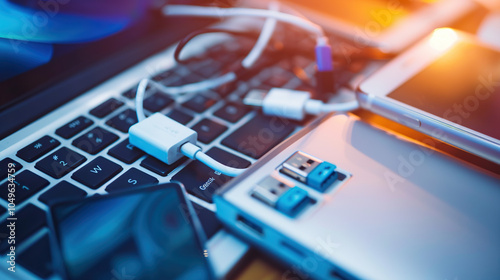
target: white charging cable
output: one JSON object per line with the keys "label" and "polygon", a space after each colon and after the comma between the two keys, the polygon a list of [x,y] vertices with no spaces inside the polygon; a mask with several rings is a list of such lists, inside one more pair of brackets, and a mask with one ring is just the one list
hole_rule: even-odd
{"label": "white charging cable", "polygon": [[214,170],[219,172],[228,176],[235,177],[239,175],[244,172],[246,168],[241,169],[239,168],[235,168],[227,166],[217,161],[206,154],[202,152],[201,148],[189,142],[181,145],[181,152],[186,156],[192,159],[198,160]]}
{"label": "white charging cable", "polygon": [[[136,109],[139,123],[132,126],[129,131],[129,141],[133,145],[168,164],[172,164],[183,156],[198,160],[216,171],[229,176],[236,176],[242,173],[246,169],[233,168],[220,163],[201,151],[201,148],[196,145],[197,133],[191,129],[159,113],[146,118],[143,106],[143,101],[146,89],[149,84],[159,90],[172,95],[176,95],[188,92],[194,92],[213,87],[235,80],[237,76],[233,71],[217,78],[177,87],[168,87],[148,79],[144,79],[139,83],[136,96]],[[279,12],[277,3],[271,3],[268,10],[240,8],[223,8],[174,5],[167,6],[162,10],[166,16],[179,15],[209,17],[226,17],[243,16],[262,17],[267,19],[256,43],[242,63],[243,68],[250,68],[258,59],[267,45],[274,31],[277,20],[292,24],[314,33],[317,37],[316,56],[317,65],[319,70],[332,71],[331,49],[321,27],[303,18]]]}
{"label": "white charging cable", "polygon": [[[138,85],[136,93],[136,104],[138,121],[142,121],[146,118],[143,107],[143,101],[147,87],[151,85],[159,91],[173,96],[188,93],[197,92],[209,89],[212,89],[222,85],[233,81],[237,79],[237,75],[232,71],[221,76],[211,79],[205,80],[200,82],[173,87],[166,86],[149,78],[142,79]],[[273,18],[267,18],[264,24],[256,43],[246,57],[242,61],[242,67],[247,69],[252,67],[256,62],[268,44],[276,27],[277,20]],[[276,11],[279,10],[279,3],[275,2],[271,2],[268,9]]]}
{"label": "white charging cable", "polygon": [[[140,83],[137,89],[137,96],[140,91],[144,92],[149,84],[150,83],[154,85],[159,91],[172,95],[179,95],[185,93],[203,91],[201,90],[212,89],[232,81],[236,80],[237,76],[234,72],[230,72],[218,77],[195,83],[172,87],[163,85],[148,78],[142,79],[148,81],[146,82]],[[256,62],[268,44],[275,29],[277,21],[273,18],[267,18],[262,29],[257,41],[251,50],[242,61],[242,67],[247,69],[252,67]],[[278,10],[280,5],[276,2],[271,2],[269,5],[269,9],[274,10]]]}
{"label": "white charging cable", "polygon": [[[267,18],[264,24],[260,34],[257,41],[252,49],[248,54],[242,61],[242,66],[247,69],[252,67],[256,62],[261,55],[268,44],[276,27],[277,20],[273,18]],[[278,11],[279,9],[279,3],[275,2],[271,2],[269,5],[269,10]]]}

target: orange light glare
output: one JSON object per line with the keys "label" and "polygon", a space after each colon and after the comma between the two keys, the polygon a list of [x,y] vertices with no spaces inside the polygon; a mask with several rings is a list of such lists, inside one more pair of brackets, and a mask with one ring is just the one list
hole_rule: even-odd
{"label": "orange light glare", "polygon": [[429,41],[430,46],[434,49],[438,51],[444,51],[448,49],[455,44],[455,43],[458,39],[458,35],[453,29],[449,28],[438,28],[440,29],[435,29]]}

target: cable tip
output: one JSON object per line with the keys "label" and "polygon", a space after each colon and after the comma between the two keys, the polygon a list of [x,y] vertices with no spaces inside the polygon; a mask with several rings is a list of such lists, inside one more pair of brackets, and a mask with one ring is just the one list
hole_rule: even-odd
{"label": "cable tip", "polygon": [[261,90],[251,90],[245,97],[242,102],[246,105],[257,107],[262,107],[263,105],[264,100],[268,93],[267,91]]}

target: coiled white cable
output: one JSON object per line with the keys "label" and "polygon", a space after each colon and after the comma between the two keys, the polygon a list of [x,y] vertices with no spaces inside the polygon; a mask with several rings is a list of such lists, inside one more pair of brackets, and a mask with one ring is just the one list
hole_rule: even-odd
{"label": "coiled white cable", "polygon": [[[270,3],[270,10],[239,8],[227,8],[203,7],[176,5],[171,5],[164,7],[163,11],[165,15],[183,15],[209,17],[224,17],[243,16],[262,17],[266,18],[262,31],[256,43],[252,49],[242,62],[243,68],[250,68],[258,59],[267,45],[273,34],[277,21],[281,21],[295,25],[316,34],[317,38],[317,46],[328,46],[328,40],[325,36],[321,27],[303,18],[279,12],[277,3]],[[237,76],[233,71],[220,77],[192,84],[175,87],[169,87],[148,79],[141,80],[138,86],[136,94],[136,108],[138,121],[140,122],[146,119],[143,106],[143,100],[148,84],[152,85],[159,90],[171,95],[176,95],[188,92],[194,92],[210,88],[214,88],[228,82],[235,80]],[[214,170],[229,176],[235,176],[239,175],[246,170],[227,166],[219,162],[202,152],[201,148],[191,143],[186,143],[181,146],[181,153],[192,159],[197,159]]]}
{"label": "coiled white cable", "polygon": [[[237,77],[234,72],[229,72],[219,77],[181,86],[169,87],[148,78],[141,80],[137,87],[136,96],[136,104],[138,121],[141,121],[146,118],[143,107],[143,99],[148,85],[154,86],[157,90],[170,95],[178,95],[190,92],[196,92],[208,89],[212,89],[235,80]],[[251,68],[259,58],[271,38],[276,26],[276,19],[272,18],[267,18],[258,39],[256,43],[249,53],[242,62],[242,66],[246,68]],[[268,7],[273,10],[279,10],[279,3],[275,2],[271,2]]]}

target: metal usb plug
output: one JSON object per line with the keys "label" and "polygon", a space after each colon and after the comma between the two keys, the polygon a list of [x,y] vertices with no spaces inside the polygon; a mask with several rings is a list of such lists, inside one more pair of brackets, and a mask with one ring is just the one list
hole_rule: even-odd
{"label": "metal usb plug", "polygon": [[296,187],[291,187],[280,181],[270,176],[268,176],[261,180],[252,191],[252,196],[257,199],[285,214],[291,217],[295,216],[306,206],[312,202],[308,195],[307,191],[295,186]]}
{"label": "metal usb plug", "polygon": [[316,158],[303,152],[298,151],[283,163],[280,172],[309,186],[321,192],[325,191],[338,177],[338,172],[336,172],[336,166],[330,163]]}

